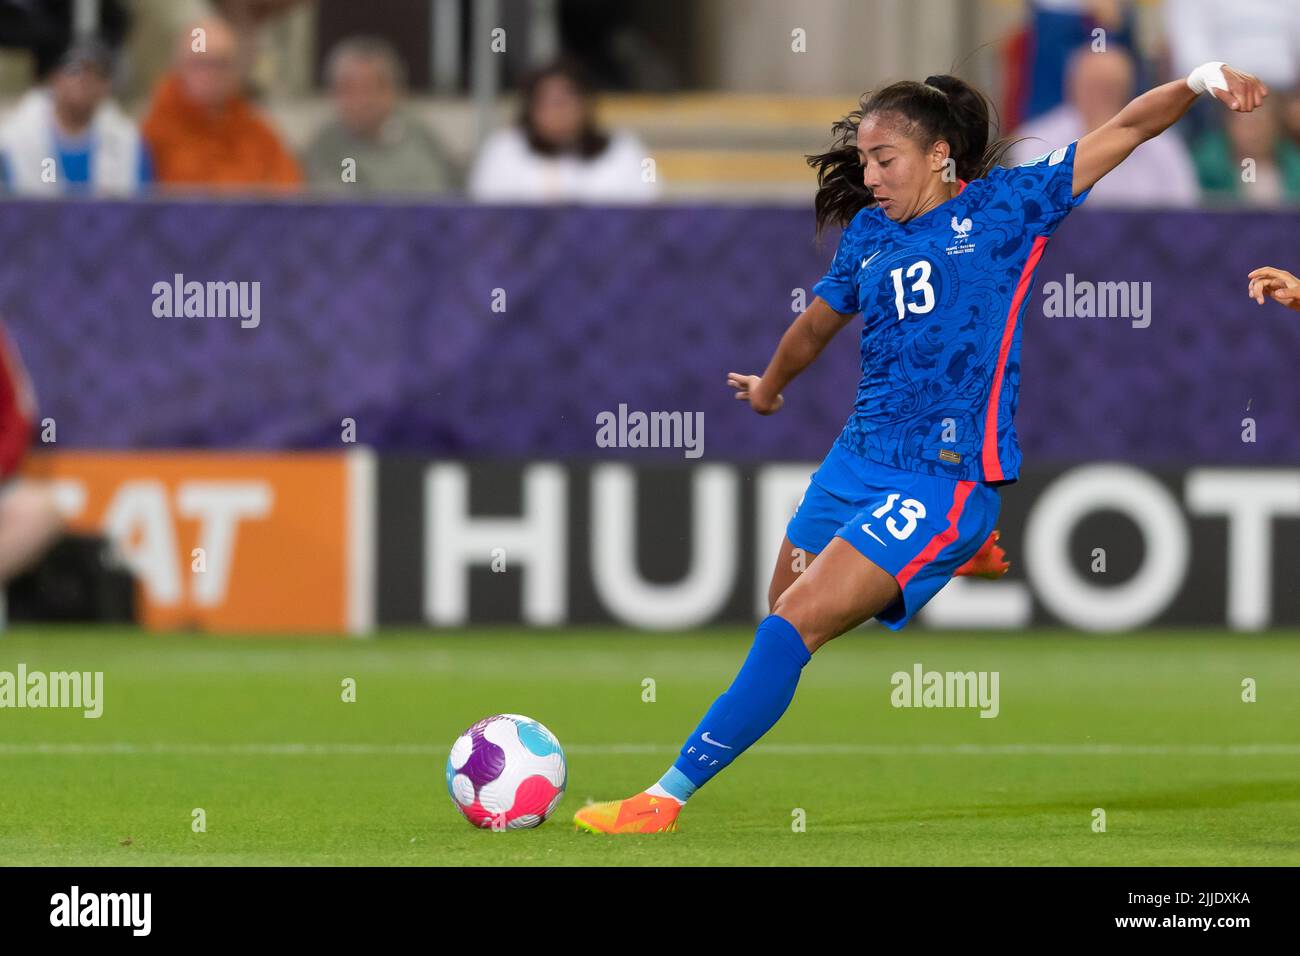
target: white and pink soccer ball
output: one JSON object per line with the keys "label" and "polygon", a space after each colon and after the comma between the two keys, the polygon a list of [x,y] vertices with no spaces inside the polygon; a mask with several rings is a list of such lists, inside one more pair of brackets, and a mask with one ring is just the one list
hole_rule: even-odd
{"label": "white and pink soccer ball", "polygon": [[446,783],[454,804],[470,823],[480,828],[511,829],[537,827],[553,812],[563,796],[567,779],[566,760],[557,738],[541,723],[521,715],[503,714],[482,719],[467,729],[453,744],[446,766]]}

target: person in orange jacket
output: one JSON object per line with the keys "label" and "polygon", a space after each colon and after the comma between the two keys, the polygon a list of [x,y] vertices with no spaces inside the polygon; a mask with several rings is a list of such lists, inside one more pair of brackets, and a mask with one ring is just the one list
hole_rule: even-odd
{"label": "person in orange jacket", "polygon": [[294,188],[302,179],[297,162],[270,125],[261,117],[242,92],[237,37],[226,22],[215,17],[199,21],[181,34],[172,71],[163,76],[141,129],[153,157],[156,181],[163,186]]}

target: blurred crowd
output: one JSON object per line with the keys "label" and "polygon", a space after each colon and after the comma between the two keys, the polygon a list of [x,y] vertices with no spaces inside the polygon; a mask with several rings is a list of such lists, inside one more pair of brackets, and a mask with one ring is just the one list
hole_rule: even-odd
{"label": "blurred crowd", "polygon": [[1166,79],[1184,76],[1201,63],[1218,59],[1259,76],[1272,90],[1264,108],[1247,114],[1230,112],[1203,100],[1188,119],[1143,145],[1092,190],[1089,205],[1193,206],[1226,202],[1269,207],[1300,202],[1300,2],[1285,0],[1163,0],[1161,55],[1155,63],[1142,58],[1137,40],[1137,4],[1131,0],[1032,0],[1024,29],[1012,40],[1006,57],[1004,115],[1021,141],[1009,153],[1012,162],[1023,162],[1093,130],[1115,115],[1138,92]]}
{"label": "blurred crowd", "polygon": [[[122,25],[108,22],[96,38],[33,41],[39,80],[0,117],[0,189],[19,196],[130,195],[146,189],[464,195],[474,200],[520,202],[646,202],[662,194],[651,153],[632,131],[603,128],[596,120],[595,93],[580,63],[561,59],[534,71],[519,86],[514,119],[486,136],[466,163],[464,148],[449,149],[414,109],[401,58],[390,43],[377,36],[346,37],[328,50],[320,77],[331,112],[302,148],[294,150],[258,104],[249,77],[250,26],[212,14],[186,25],[176,36],[169,68],[135,110],[123,109],[113,96]],[[1200,62],[1218,58],[1259,75],[1275,92],[1264,110],[1240,115],[1201,104],[1189,121],[1145,144],[1094,190],[1090,204],[1188,206],[1224,201],[1269,206],[1300,201],[1300,0],[1163,0],[1159,56],[1142,55],[1134,0],[1026,0],[1024,26],[1001,48],[1003,127],[1021,140],[1010,153],[1010,161],[1022,162],[1095,129],[1146,86],[1184,74]],[[266,0],[271,7],[290,7],[304,0]]]}
{"label": "blurred crowd", "polygon": [[0,189],[19,196],[132,195],[149,188],[170,191],[294,192],[299,191],[467,195],[481,201],[533,202],[570,201],[638,202],[656,199],[659,190],[645,148],[632,132],[603,130],[595,120],[595,94],[580,64],[563,58],[532,72],[521,85],[517,120],[488,135],[467,169],[458,164],[430,128],[410,110],[403,64],[392,45],[380,37],[356,36],[337,42],[325,59],[323,80],[331,105],[331,116],[296,154],[254,101],[247,77],[247,34],[216,14],[188,23],[177,35],[170,68],[156,85],[137,120],[112,98],[115,52],[100,38],[72,40],[43,64],[42,77],[0,120]]}

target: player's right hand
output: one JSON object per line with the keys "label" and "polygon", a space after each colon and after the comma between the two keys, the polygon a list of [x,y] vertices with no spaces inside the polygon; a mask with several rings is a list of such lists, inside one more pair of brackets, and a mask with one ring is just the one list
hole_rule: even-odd
{"label": "player's right hand", "polygon": [[1222,68],[1223,77],[1228,87],[1227,91],[1216,87],[1210,90],[1211,95],[1230,109],[1240,112],[1251,112],[1260,107],[1269,92],[1267,86],[1254,75],[1230,67],[1225,64]]}
{"label": "player's right hand", "polygon": [[1263,304],[1266,296],[1294,310],[1300,311],[1300,279],[1288,271],[1272,267],[1261,267],[1251,272],[1248,277],[1250,281],[1247,294],[1259,304]]}
{"label": "player's right hand", "polygon": [[728,385],[736,390],[735,399],[748,401],[755,412],[762,415],[771,415],[782,407],[784,401],[782,395],[769,396],[763,388],[761,376],[729,372],[727,378]]}

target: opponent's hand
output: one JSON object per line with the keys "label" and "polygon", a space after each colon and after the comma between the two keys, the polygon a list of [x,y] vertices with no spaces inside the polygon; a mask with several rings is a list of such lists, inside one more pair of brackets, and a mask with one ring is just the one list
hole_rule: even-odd
{"label": "opponent's hand", "polygon": [[1288,271],[1272,267],[1262,267],[1250,272],[1248,293],[1258,304],[1263,304],[1266,296],[1296,311],[1300,311],[1300,279]]}
{"label": "opponent's hand", "polygon": [[779,410],[783,404],[782,395],[769,396],[763,388],[761,376],[729,372],[727,378],[727,384],[736,390],[735,399],[748,401],[755,412],[762,415],[770,415]]}
{"label": "opponent's hand", "polygon": [[1210,89],[1210,93],[1232,110],[1240,112],[1250,112],[1260,107],[1269,91],[1264,83],[1252,74],[1239,71],[1225,65],[1222,69],[1223,75],[1228,86],[1228,90]]}

